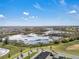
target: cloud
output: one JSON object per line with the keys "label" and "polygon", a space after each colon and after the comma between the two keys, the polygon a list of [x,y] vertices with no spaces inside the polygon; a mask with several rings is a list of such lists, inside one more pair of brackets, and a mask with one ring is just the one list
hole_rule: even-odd
{"label": "cloud", "polygon": [[71,10],[70,10],[68,14],[69,14],[70,18],[74,19],[79,20],[79,15],[77,10],[75,9]]}
{"label": "cloud", "polygon": [[73,10],[69,11],[69,14],[77,14],[77,11],[76,10]]}
{"label": "cloud", "polygon": [[28,16],[29,14],[29,12],[23,12],[24,15]]}
{"label": "cloud", "polygon": [[66,4],[65,0],[61,0],[58,2],[62,5],[66,5]]}
{"label": "cloud", "polygon": [[25,17],[22,19],[27,20],[36,20],[40,17],[36,16],[27,16],[29,17]]}
{"label": "cloud", "polygon": [[2,14],[0,14],[0,18],[4,18],[5,16]]}
{"label": "cloud", "polygon": [[26,15],[22,17],[22,19],[27,20],[38,19],[40,17],[32,15],[28,12],[23,12],[24,15]]}
{"label": "cloud", "polygon": [[43,10],[42,6],[38,3],[34,3],[36,4],[33,4],[33,7],[40,10]]}
{"label": "cloud", "polygon": [[29,16],[29,19],[37,19],[39,17],[37,16]]}

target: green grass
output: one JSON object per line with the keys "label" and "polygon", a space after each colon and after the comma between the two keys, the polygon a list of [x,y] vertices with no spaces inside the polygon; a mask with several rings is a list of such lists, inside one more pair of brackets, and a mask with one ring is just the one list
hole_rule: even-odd
{"label": "green grass", "polygon": [[[0,46],[0,48],[6,48],[10,50],[9,54],[10,52],[10,55],[14,55],[14,54],[19,52],[19,49],[15,46],[10,45],[6,45],[4,46]],[[0,57],[0,59],[7,59],[8,58],[8,54],[2,57]]]}
{"label": "green grass", "polygon": [[[79,40],[77,40],[70,42],[66,43],[54,44],[56,45],[51,45],[53,50],[55,50],[57,52],[63,52],[68,54],[77,55],[79,56],[79,50],[78,49],[76,50],[66,50],[66,48],[70,46],[75,44],[79,44]],[[10,50],[10,52],[9,52],[11,56],[12,57],[8,58],[8,54],[2,57],[0,57],[0,59],[13,59],[19,55],[20,53],[20,49],[23,48],[24,49],[23,52],[24,53],[28,51],[29,49],[30,48],[23,47],[19,47],[11,45],[4,45],[3,47],[1,42],[0,44],[0,48],[6,48]],[[50,47],[48,46],[42,46],[42,48],[47,49]],[[35,51],[30,57],[31,57],[37,53]],[[28,59],[29,57],[28,55],[25,59]],[[39,46],[38,48],[40,48]]]}
{"label": "green grass", "polygon": [[[13,59],[21,54],[19,53],[21,52],[17,53],[9,58],[7,59]],[[23,53],[27,52],[28,50],[29,52],[29,48],[28,48],[24,50]]]}
{"label": "green grass", "polygon": [[[6,48],[10,50],[11,51],[7,54],[1,57],[0,58],[0,59],[14,59],[14,57],[17,57],[20,53],[21,48],[23,49],[23,52],[26,52],[30,49],[25,47],[20,47],[19,47],[11,45],[4,45],[3,47],[1,42],[0,44],[0,48]],[[12,57],[8,58],[8,54],[11,54],[9,55]]]}
{"label": "green grass", "polygon": [[29,59],[34,56],[37,52],[33,52],[33,53],[25,57],[24,59]]}
{"label": "green grass", "polygon": [[76,40],[71,42],[65,43],[56,44],[47,46],[43,46],[37,47],[40,48],[40,47],[46,49],[50,49],[50,46],[52,46],[52,50],[56,51],[57,52],[61,52],[62,54],[62,52],[67,54],[67,55],[71,54],[69,55],[78,55],[79,57],[79,49],[73,50],[66,50],[66,48],[75,44],[79,44],[79,40]]}
{"label": "green grass", "polygon": [[77,40],[70,42],[66,43],[62,43],[57,45],[52,45],[52,49],[56,51],[62,52],[74,55],[78,55],[79,57],[79,49],[73,50],[66,50],[66,48],[70,46],[75,44],[79,44],[79,40]]}

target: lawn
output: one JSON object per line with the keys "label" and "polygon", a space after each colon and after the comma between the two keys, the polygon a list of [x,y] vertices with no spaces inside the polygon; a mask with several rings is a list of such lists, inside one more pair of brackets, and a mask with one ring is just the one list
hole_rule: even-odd
{"label": "lawn", "polygon": [[[63,43],[51,45],[52,46],[52,50],[55,50],[57,52],[63,52],[68,54],[77,55],[79,56],[79,49],[73,50],[66,50],[66,48],[70,46],[75,44],[79,44],[79,40],[76,40],[71,42],[65,43]],[[2,57],[0,57],[0,59],[14,59],[14,57],[17,57],[20,53],[21,48],[25,49],[23,51],[23,52],[27,52],[29,49],[30,48],[23,47],[19,47],[11,45],[8,45],[2,46],[0,42],[0,48],[6,48],[10,50],[10,52],[9,52],[11,56],[12,57],[8,58],[8,54]],[[51,46],[42,46],[42,48],[47,49]],[[35,52],[31,54],[30,57],[31,57],[37,53]],[[26,57],[25,58],[25,59],[29,59],[29,56],[28,56]],[[40,48],[40,47],[39,46],[39,48]]]}
{"label": "lawn", "polygon": [[[12,59],[17,56],[19,55],[21,48],[23,49],[23,52],[25,52],[29,50],[29,49],[25,47],[19,47],[11,45],[6,45],[2,46],[0,42],[0,48],[6,48],[10,50],[10,52],[6,55],[2,57],[0,57],[0,59]],[[10,58],[8,58],[8,54],[10,54]]]}
{"label": "lawn", "polygon": [[34,56],[37,52],[33,52],[33,53],[25,57],[24,59],[29,59]]}
{"label": "lawn", "polygon": [[77,40],[70,42],[66,43],[62,43],[57,45],[52,45],[52,48],[53,50],[62,52],[74,55],[78,55],[79,57],[79,49],[73,50],[66,50],[67,47],[77,44],[79,44],[79,40]]}
{"label": "lawn", "polygon": [[[10,52],[10,55],[14,55],[14,54],[19,52],[19,50],[16,46],[6,45],[7,46],[0,47],[1,48],[6,48],[10,50],[9,54]],[[7,59],[8,58],[8,54],[0,58],[1,59]]]}
{"label": "lawn", "polygon": [[[17,53],[13,55],[9,58],[7,59],[13,59],[21,54],[20,53],[19,51],[18,53]],[[29,52],[29,48],[25,48],[27,49],[23,50],[23,53],[27,52],[28,50]]]}
{"label": "lawn", "polygon": [[[70,54],[70,55],[78,55],[79,56],[79,49],[76,49],[76,50],[66,50],[67,47],[71,46],[76,44],[79,44],[79,40],[75,40],[76,41],[68,42],[68,43],[53,44],[55,45],[43,46],[41,48],[44,48],[44,49],[50,49],[50,46],[52,46],[52,50],[54,50],[55,52],[61,52],[61,53],[63,52],[63,53],[66,53],[68,55]],[[39,48],[40,48],[40,47]]]}

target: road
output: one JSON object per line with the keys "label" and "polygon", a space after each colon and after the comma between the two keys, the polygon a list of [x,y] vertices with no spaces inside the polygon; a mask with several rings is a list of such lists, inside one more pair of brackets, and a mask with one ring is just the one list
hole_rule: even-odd
{"label": "road", "polygon": [[48,56],[50,52],[49,52],[45,51],[47,52],[42,52],[37,56],[33,59],[46,59],[47,55]]}
{"label": "road", "polygon": [[[67,54],[62,52],[57,52],[57,54],[56,54],[49,49],[47,50],[45,49],[43,53],[42,49],[39,49],[37,54],[32,57],[31,59],[52,59],[52,58],[49,54],[50,51],[51,53],[55,54],[55,57],[61,56],[68,57],[74,59],[79,59],[79,56]],[[22,59],[27,56],[28,56],[28,52],[24,53],[23,54],[23,58],[21,58],[20,54],[19,57],[18,55],[19,59]],[[17,59],[16,57],[15,59]],[[35,49],[35,51],[36,51],[36,50]],[[45,53],[45,51],[46,51],[46,52]]]}
{"label": "road", "polygon": [[[31,54],[30,51],[29,51],[25,53],[22,53],[23,57],[21,57],[21,54],[17,57],[13,59],[24,59],[27,55],[28,57],[28,54],[29,52],[31,55],[32,51]],[[34,52],[38,51],[36,49],[32,49],[32,50]]]}
{"label": "road", "polygon": [[[45,49],[44,51],[49,51],[45,53],[43,53],[41,55],[39,54],[39,55],[34,56],[35,58],[32,58],[32,59],[42,59],[43,58],[43,59],[52,59],[52,57],[49,54],[48,52],[50,52],[54,54],[56,58],[59,58],[59,56],[68,57],[68,58],[72,58],[72,59],[79,59],[79,56],[76,56],[76,55],[70,55],[70,54],[67,54],[63,52],[57,52],[57,53],[53,52],[50,49],[47,50]],[[46,53],[47,53],[47,54]],[[46,54],[46,55],[45,54]]]}

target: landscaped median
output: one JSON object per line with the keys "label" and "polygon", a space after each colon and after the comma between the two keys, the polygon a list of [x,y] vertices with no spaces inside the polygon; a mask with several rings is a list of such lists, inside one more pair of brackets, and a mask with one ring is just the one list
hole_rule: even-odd
{"label": "landscaped median", "polygon": [[34,56],[37,52],[32,52],[34,53],[30,54],[23,59],[29,59]]}

